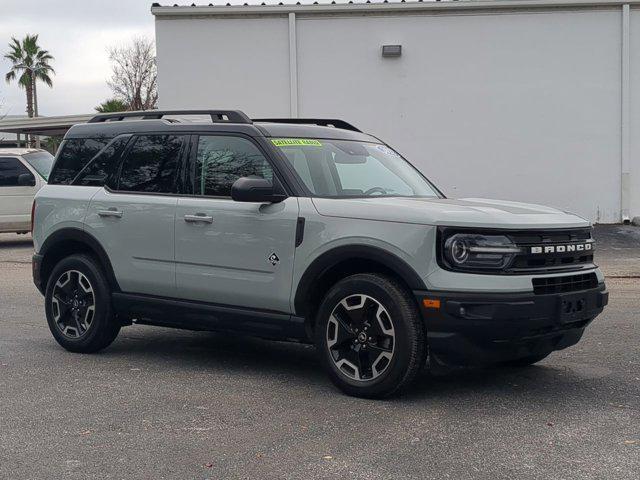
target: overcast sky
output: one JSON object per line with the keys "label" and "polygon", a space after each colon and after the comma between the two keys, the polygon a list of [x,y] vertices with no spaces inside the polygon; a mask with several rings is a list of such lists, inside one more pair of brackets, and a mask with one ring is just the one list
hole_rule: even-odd
{"label": "overcast sky", "polygon": [[[111,75],[107,50],[109,46],[125,43],[137,34],[154,38],[154,22],[150,10],[151,0],[0,0],[0,7],[0,90],[1,114],[24,114],[26,106],[25,90],[19,89],[16,83],[8,84],[3,79],[11,64],[4,58],[11,36],[21,38],[26,34],[39,34],[39,44],[55,57],[53,64],[56,71],[53,90],[40,83],[38,91],[40,115],[61,115],[93,112],[93,108],[111,95],[105,80]],[[171,4],[189,4],[194,2],[171,0]]]}
{"label": "overcast sky", "polygon": [[[38,34],[40,47],[48,50],[56,59],[51,63],[56,71],[52,90],[41,83],[38,89],[39,115],[57,115],[91,113],[98,104],[112,96],[106,82],[110,75],[108,47],[126,44],[135,36],[147,36],[154,39],[154,18],[149,11],[154,0],[0,0],[0,115],[24,115],[26,108],[26,94],[16,83],[7,84],[3,79],[10,67],[10,62],[4,59],[11,37],[21,38],[28,34]],[[314,3],[312,0],[159,0],[162,5],[189,5],[193,3],[204,5],[211,3],[218,5],[231,4],[286,3]],[[320,0],[319,3],[330,3],[330,0]],[[338,0],[339,4],[348,0]]]}

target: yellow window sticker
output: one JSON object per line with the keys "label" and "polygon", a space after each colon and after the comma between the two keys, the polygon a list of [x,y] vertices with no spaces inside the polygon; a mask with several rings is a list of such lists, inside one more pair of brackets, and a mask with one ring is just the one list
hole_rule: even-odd
{"label": "yellow window sticker", "polygon": [[271,139],[271,141],[274,145],[278,147],[297,146],[322,146],[322,143],[320,141],[311,139],[299,139],[287,138],[285,139]]}

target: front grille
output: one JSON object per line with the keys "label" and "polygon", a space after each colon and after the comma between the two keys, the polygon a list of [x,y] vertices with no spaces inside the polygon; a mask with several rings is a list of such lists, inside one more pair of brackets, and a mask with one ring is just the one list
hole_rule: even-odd
{"label": "front grille", "polygon": [[534,292],[537,295],[552,294],[572,292],[595,288],[598,284],[596,273],[589,273],[576,275],[555,277],[537,278],[532,280]]}
{"label": "front grille", "polygon": [[[515,243],[523,249],[523,253],[516,255],[508,269],[510,273],[519,273],[523,274],[528,272],[535,273],[543,272],[579,270],[585,268],[593,268],[593,246],[590,229],[585,227],[580,229],[539,231],[528,231],[514,232],[509,235]],[[582,245],[586,242],[590,242],[592,249],[588,251],[567,251],[548,253],[544,252],[544,248],[560,246],[564,248],[577,245]],[[539,247],[543,248],[543,253],[531,253],[532,247]]]}

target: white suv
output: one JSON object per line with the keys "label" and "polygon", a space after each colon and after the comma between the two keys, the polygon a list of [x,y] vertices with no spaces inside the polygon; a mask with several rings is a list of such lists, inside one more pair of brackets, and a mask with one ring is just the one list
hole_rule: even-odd
{"label": "white suv", "polygon": [[[60,148],[48,185],[40,191],[35,200],[33,277],[45,300],[46,316],[53,336],[64,348],[77,352],[95,352],[111,344],[122,326],[135,323],[256,335],[267,338],[314,342],[331,380],[347,393],[367,397],[388,396],[412,380],[429,357],[429,367],[505,363],[527,365],[578,342],[589,323],[603,310],[608,298],[602,274],[593,261],[594,244],[589,223],[576,215],[543,206],[478,199],[448,199],[405,159],[378,139],[340,120],[304,119],[251,120],[240,111],[175,112],[152,111],[99,115],[86,124],[73,126]],[[211,121],[184,121],[186,114],[206,113]]]}
{"label": "white suv", "polygon": [[25,233],[31,231],[31,211],[34,197],[40,188],[45,185],[53,163],[53,156],[45,150],[20,148],[0,148],[0,233],[12,232]]}

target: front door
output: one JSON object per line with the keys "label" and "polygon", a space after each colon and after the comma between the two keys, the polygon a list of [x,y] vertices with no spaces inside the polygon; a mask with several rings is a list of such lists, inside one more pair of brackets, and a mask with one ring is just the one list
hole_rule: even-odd
{"label": "front door", "polygon": [[[17,158],[13,157],[0,157],[0,231],[26,231],[30,230],[30,214],[34,196],[38,190],[40,181],[37,175],[32,172]],[[24,175],[29,176],[30,182],[23,182],[32,184],[20,185],[19,180],[20,175]]]}
{"label": "front door", "polygon": [[298,211],[297,197],[291,197],[280,203],[266,204],[233,201],[230,196],[232,183],[239,178],[253,175],[273,179],[274,171],[265,156],[253,141],[247,137],[226,135],[204,135],[194,140],[191,152],[191,166],[187,181],[192,190],[193,196],[179,198],[175,218],[176,258],[176,278],[178,294],[181,298],[225,305],[289,313],[289,307],[295,246],[295,234]]}

